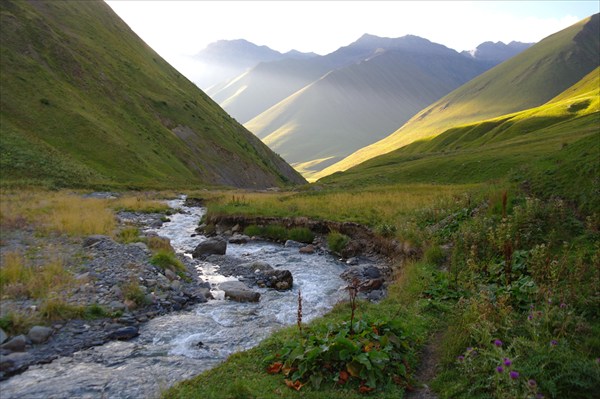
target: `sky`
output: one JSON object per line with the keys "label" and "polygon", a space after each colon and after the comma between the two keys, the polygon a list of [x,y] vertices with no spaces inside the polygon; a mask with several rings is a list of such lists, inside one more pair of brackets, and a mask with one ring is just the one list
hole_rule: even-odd
{"label": "sky", "polygon": [[459,51],[473,49],[484,41],[504,41],[537,42],[549,35],[600,11],[599,1],[362,1],[222,1],[189,0],[185,1],[163,0],[105,0],[109,5],[142,39],[170,63],[187,76],[194,67],[190,57],[217,40],[243,39],[283,52],[293,49],[325,55],[353,42],[365,33],[386,37],[400,37],[410,33]]}

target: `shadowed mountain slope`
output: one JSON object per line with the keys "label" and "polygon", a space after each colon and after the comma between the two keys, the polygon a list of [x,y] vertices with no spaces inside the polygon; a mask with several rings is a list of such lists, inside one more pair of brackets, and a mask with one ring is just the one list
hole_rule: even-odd
{"label": "shadowed mountain slope", "polygon": [[294,170],[249,132],[231,118],[205,94],[168,64],[131,31],[103,1],[73,2],[1,1],[0,6],[0,64],[1,68],[0,131],[0,165],[2,183],[27,183],[60,186],[179,187],[210,184],[260,188],[304,181]]}
{"label": "shadowed mountain slope", "polygon": [[356,63],[332,71],[313,83],[305,87],[245,124],[245,126],[306,176],[338,161],[352,152],[386,136],[424,107],[482,72],[484,68],[479,62],[468,59],[450,49],[428,42],[417,51],[396,49],[377,51],[368,58]]}
{"label": "shadowed mountain slope", "polygon": [[505,62],[484,73],[421,111],[393,134],[352,154],[343,160],[321,171],[316,177],[321,177],[349,168],[376,156],[389,152],[423,138],[433,137],[454,126],[491,118],[541,105],[571,86],[593,70],[599,65],[600,30],[599,15],[597,14],[552,35]]}

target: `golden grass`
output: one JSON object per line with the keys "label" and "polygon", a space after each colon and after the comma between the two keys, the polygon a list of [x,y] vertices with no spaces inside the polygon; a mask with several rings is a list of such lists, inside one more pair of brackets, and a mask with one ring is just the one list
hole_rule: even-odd
{"label": "golden grass", "polygon": [[36,299],[43,299],[53,294],[60,295],[64,289],[73,284],[73,277],[71,273],[65,269],[62,259],[56,258],[40,266],[33,265],[26,261],[25,257],[17,252],[12,251],[5,254],[2,258],[0,270],[0,286],[2,289],[2,295],[7,297],[18,298],[22,297]]}
{"label": "golden grass", "polygon": [[96,234],[110,234],[114,229],[116,225],[114,213],[109,207],[110,200],[85,198],[78,194],[69,192],[58,192],[26,191],[22,190],[9,192],[3,191],[0,195],[0,224],[3,228],[20,227],[24,224],[31,225],[40,233],[47,233],[51,232],[62,233],[73,236],[82,236]]}
{"label": "golden grass", "polygon": [[111,207],[116,210],[124,210],[132,212],[151,213],[157,213],[164,212],[170,209],[168,205],[165,202],[155,199],[151,193],[147,195],[124,196],[113,200]]}
{"label": "golden grass", "polygon": [[463,201],[467,193],[480,187],[476,185],[447,185],[411,184],[368,188],[355,192],[339,192],[331,191],[320,193],[251,193],[247,192],[225,193],[218,197],[214,197],[209,205],[209,212],[216,213],[287,216],[306,216],[312,218],[345,221],[353,221],[369,224],[385,223],[390,224],[402,224],[407,216],[413,215],[415,211],[433,207],[442,207],[447,201]]}

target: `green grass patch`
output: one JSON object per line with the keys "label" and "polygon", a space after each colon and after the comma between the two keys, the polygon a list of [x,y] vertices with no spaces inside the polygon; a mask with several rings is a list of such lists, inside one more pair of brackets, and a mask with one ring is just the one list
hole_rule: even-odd
{"label": "green grass patch", "polygon": [[345,249],[347,245],[350,241],[350,237],[347,236],[338,232],[332,232],[327,235],[327,240],[328,248],[333,252],[339,254]]}

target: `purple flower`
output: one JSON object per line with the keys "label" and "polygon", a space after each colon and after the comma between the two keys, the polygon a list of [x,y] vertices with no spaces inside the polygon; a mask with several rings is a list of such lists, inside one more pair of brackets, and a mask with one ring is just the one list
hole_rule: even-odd
{"label": "purple flower", "polygon": [[496,369],[496,370],[498,373],[502,373],[504,370],[502,366],[498,366]]}
{"label": "purple flower", "polygon": [[498,347],[500,347],[504,344],[503,343],[501,340],[497,339],[494,341],[494,345]]}
{"label": "purple flower", "polygon": [[565,308],[567,306],[564,302],[560,304],[560,308]]}
{"label": "purple flower", "polygon": [[467,347],[466,350],[468,352],[470,352],[474,349],[471,347]]}
{"label": "purple flower", "polygon": [[531,314],[529,314],[527,318],[530,322],[533,318],[533,315]]}
{"label": "purple flower", "polygon": [[503,361],[504,365],[507,366],[511,366],[512,362],[509,358],[504,358]]}
{"label": "purple flower", "polygon": [[462,362],[464,360],[464,356],[463,355],[459,355],[457,358],[458,361]]}
{"label": "purple flower", "polygon": [[540,393],[539,392],[536,396],[536,399],[544,399],[544,395]]}
{"label": "purple flower", "polygon": [[511,379],[515,379],[519,378],[519,374],[518,372],[513,370],[512,372],[511,370],[509,374]]}
{"label": "purple flower", "polygon": [[551,340],[550,344],[551,346],[555,346],[558,345],[558,341],[556,340]]}
{"label": "purple flower", "polygon": [[528,382],[529,387],[532,387],[533,388],[537,386],[537,384],[535,380],[531,379]]}

